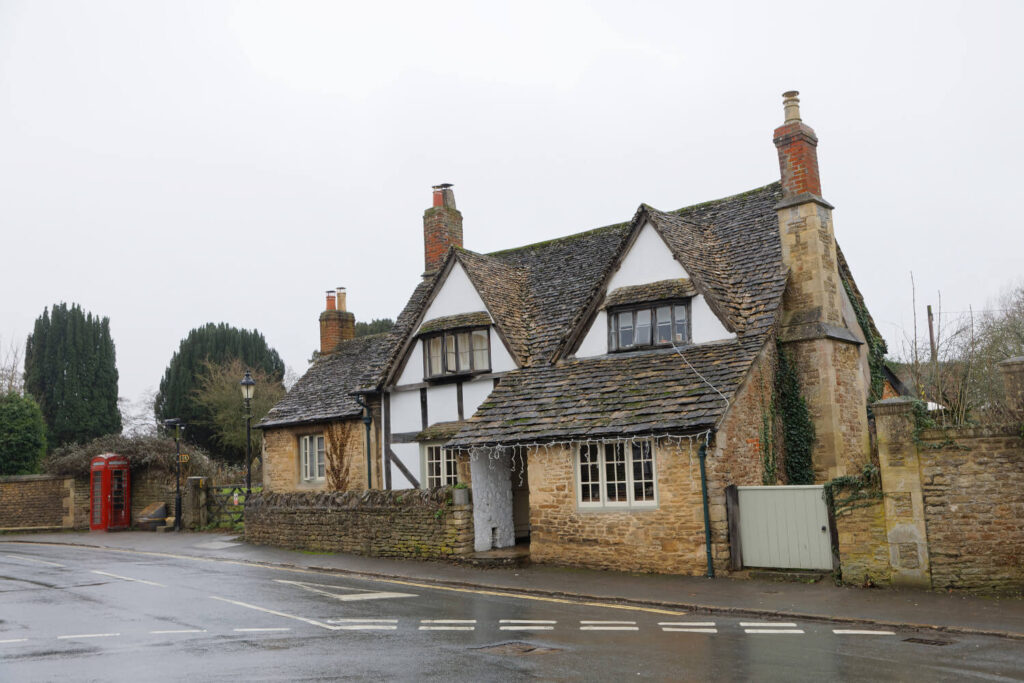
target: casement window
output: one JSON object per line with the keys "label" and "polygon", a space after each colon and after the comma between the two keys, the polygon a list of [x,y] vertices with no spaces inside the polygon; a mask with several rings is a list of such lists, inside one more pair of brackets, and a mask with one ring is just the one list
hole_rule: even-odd
{"label": "casement window", "polygon": [[490,370],[489,327],[441,332],[423,337],[424,353],[424,378],[433,378],[453,375],[485,372]]}
{"label": "casement window", "polygon": [[690,306],[688,301],[654,303],[609,311],[609,351],[628,350],[647,347],[689,343],[691,337],[690,322]]}
{"label": "casement window", "polygon": [[652,507],[657,503],[653,447],[651,441],[631,441],[601,444],[583,444],[579,449],[577,465],[577,486],[578,502],[581,508]]}
{"label": "casement window", "polygon": [[458,482],[456,452],[439,445],[423,445],[424,487],[431,488],[454,485]]}
{"label": "casement window", "polygon": [[306,482],[316,482],[323,481],[325,477],[326,460],[325,455],[325,440],[323,435],[308,435],[300,437],[299,443],[300,449],[300,469],[302,480]]}

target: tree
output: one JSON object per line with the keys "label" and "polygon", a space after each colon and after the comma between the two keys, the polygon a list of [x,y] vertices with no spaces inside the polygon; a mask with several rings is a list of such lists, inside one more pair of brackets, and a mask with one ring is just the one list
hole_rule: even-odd
{"label": "tree", "polygon": [[51,448],[69,442],[84,442],[105,434],[120,432],[122,427],[118,404],[118,377],[115,348],[110,334],[109,319],[87,314],[76,304],[61,303],[53,306],[52,311],[47,310],[36,320],[33,332],[28,337],[25,349],[25,389],[38,403],[47,425],[47,442]]}
{"label": "tree", "polygon": [[28,396],[23,396],[13,393],[0,394],[0,475],[32,474],[37,471],[39,463],[46,451],[46,425],[41,411],[35,400]]}
{"label": "tree", "polygon": [[[154,409],[158,422],[170,418],[180,418],[189,424],[184,438],[212,453],[218,453],[219,447],[209,410],[197,402],[197,391],[208,363],[219,364],[236,359],[242,364],[242,371],[235,380],[237,386],[246,368],[265,374],[279,383],[284,374],[284,364],[276,350],[269,347],[262,334],[255,330],[242,330],[223,323],[209,323],[204,326],[191,330],[171,359],[161,380],[155,402]],[[241,404],[241,394],[237,393],[237,405]]]}
{"label": "tree", "polygon": [[[221,454],[227,459],[244,463],[245,449],[245,408],[241,395],[239,383],[247,368],[238,358],[219,363],[206,362],[197,388],[194,393],[196,404],[203,409],[206,416],[203,426],[210,430]],[[285,396],[286,390],[279,376],[257,370],[251,373],[256,384],[254,396],[251,402],[252,424],[256,424],[275,405]],[[258,454],[260,441],[253,429],[252,439],[253,453]]]}
{"label": "tree", "polygon": [[354,330],[354,336],[359,337],[372,335],[390,331],[394,326],[394,321],[388,317],[384,319],[373,319],[370,323],[362,322],[356,322]]}
{"label": "tree", "polygon": [[6,347],[0,342],[0,394],[14,393],[19,395],[23,393],[24,384],[23,379],[23,369],[21,361],[21,348],[12,339]]}

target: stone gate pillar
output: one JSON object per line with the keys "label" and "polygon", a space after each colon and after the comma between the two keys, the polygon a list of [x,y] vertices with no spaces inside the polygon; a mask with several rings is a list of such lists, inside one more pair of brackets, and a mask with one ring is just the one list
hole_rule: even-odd
{"label": "stone gate pillar", "polygon": [[1024,356],[1019,356],[1000,362],[999,367],[1003,376],[1004,385],[1008,407],[1017,414],[1024,414]]}
{"label": "stone gate pillar", "polygon": [[876,424],[878,451],[893,585],[926,588],[931,588],[931,576],[918,453],[914,438],[913,398],[899,397],[873,403]]}

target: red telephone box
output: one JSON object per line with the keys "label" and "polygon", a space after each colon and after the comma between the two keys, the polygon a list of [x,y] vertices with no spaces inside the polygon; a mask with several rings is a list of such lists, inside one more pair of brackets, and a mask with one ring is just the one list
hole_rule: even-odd
{"label": "red telephone box", "polygon": [[126,458],[112,453],[98,455],[91,461],[90,478],[90,530],[114,530],[127,529],[130,524],[130,479],[129,464]]}

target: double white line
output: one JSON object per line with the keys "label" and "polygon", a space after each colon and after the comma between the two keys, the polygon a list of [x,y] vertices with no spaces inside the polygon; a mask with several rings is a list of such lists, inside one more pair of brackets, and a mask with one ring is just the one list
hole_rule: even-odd
{"label": "double white line", "polygon": [[506,631],[544,631],[553,630],[558,621],[552,620],[529,620],[501,619],[499,622],[499,630]]}
{"label": "double white line", "polygon": [[424,631],[471,631],[475,630],[476,620],[437,619],[431,620],[421,620],[419,630]]}
{"label": "double white line", "polygon": [[744,628],[745,633],[750,634],[805,634],[804,630],[797,628],[797,624],[789,622],[740,622],[740,626]]}
{"label": "double white line", "polygon": [[658,622],[664,632],[677,632],[694,633],[715,634],[719,633],[715,622]]}

